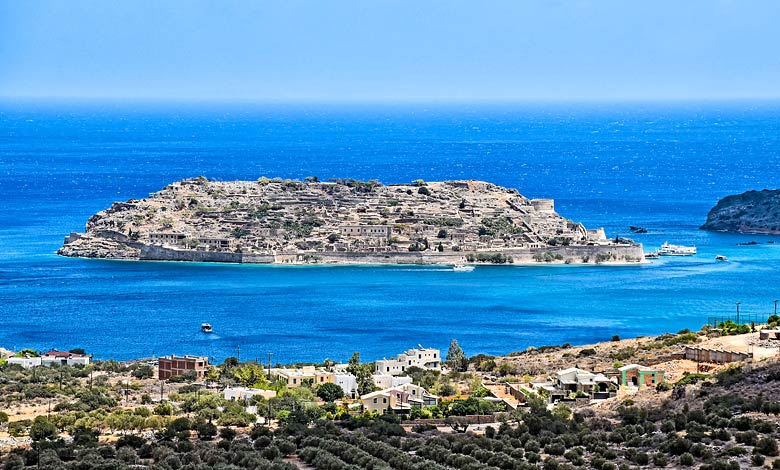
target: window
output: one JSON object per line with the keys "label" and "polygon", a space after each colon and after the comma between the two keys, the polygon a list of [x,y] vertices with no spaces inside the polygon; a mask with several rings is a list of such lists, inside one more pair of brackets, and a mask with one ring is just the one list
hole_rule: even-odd
{"label": "window", "polygon": [[383,403],[387,403],[387,398],[383,398]]}
{"label": "window", "polygon": [[373,401],[374,404],[376,404],[378,400],[377,398],[374,398]]}
{"label": "window", "polygon": [[297,384],[297,379],[295,378],[293,378],[293,384]]}

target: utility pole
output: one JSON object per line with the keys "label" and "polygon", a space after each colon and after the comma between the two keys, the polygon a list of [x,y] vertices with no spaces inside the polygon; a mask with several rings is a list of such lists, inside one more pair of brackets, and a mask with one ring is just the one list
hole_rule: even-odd
{"label": "utility pole", "polygon": [[[271,400],[272,399],[268,398],[268,405],[266,425],[270,430],[272,409],[271,406]],[[268,352],[268,379],[270,384],[271,378],[271,372],[272,356],[272,352]]]}
{"label": "utility pole", "polygon": [[240,345],[237,345],[237,362],[239,363],[241,362],[240,349]]}
{"label": "utility pole", "polygon": [[778,300],[776,299],[772,302],[774,302],[774,315],[777,315],[777,308]]}
{"label": "utility pole", "polygon": [[162,403],[163,397],[164,381],[162,380],[160,380],[160,400]]}
{"label": "utility pole", "polygon": [[742,302],[737,301],[736,304],[737,324],[738,326],[740,323],[740,311],[739,307],[741,303]]}

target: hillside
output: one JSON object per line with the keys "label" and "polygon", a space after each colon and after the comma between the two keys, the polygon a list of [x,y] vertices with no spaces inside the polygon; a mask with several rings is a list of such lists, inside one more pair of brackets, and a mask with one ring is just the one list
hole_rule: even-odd
{"label": "hillside", "polygon": [[325,182],[312,179],[301,181],[261,178],[257,181],[215,182],[202,177],[174,183],[144,199],[116,203],[88,219],[85,233],[72,233],[59,251],[60,255],[99,258],[140,259],[253,263],[412,263],[420,264],[537,262],[542,263],[639,262],[642,258],[642,246],[623,241],[618,244],[607,240],[602,229],[592,230],[556,214],[552,199],[527,199],[516,190],[478,181],[452,181],[391,185],[347,179]]}
{"label": "hillside", "polygon": [[765,190],[759,191],[748,191],[741,194],[728,196],[720,200],[717,204],[708,214],[706,223],[699,228],[706,230],[729,232],[780,234],[780,190]]}

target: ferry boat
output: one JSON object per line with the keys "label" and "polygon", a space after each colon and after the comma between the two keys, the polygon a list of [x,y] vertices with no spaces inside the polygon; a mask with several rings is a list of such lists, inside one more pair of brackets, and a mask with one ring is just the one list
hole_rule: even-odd
{"label": "ferry boat", "polygon": [[661,256],[689,256],[694,255],[698,252],[695,246],[690,247],[681,245],[675,245],[665,242],[657,252]]}
{"label": "ferry boat", "polygon": [[474,266],[461,264],[457,264],[453,266],[453,271],[458,272],[469,272],[474,270],[475,268]]}
{"label": "ferry boat", "polygon": [[715,260],[718,261],[724,261],[722,262],[728,261],[728,258],[726,256],[720,255],[716,255]]}
{"label": "ferry boat", "polygon": [[202,323],[201,326],[201,331],[204,333],[212,333],[212,326],[208,323]]}

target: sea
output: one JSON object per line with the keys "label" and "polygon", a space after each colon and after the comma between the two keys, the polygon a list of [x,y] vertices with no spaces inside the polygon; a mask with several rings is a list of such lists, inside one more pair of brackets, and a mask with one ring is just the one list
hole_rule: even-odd
{"label": "sea", "polygon": [[[699,230],[710,208],[723,196],[748,190],[780,187],[780,102],[629,103],[406,104],[98,102],[6,100],[0,103],[0,347],[12,350],[28,347],[40,350],[83,348],[97,359],[128,359],[173,354],[205,355],[218,362],[230,356],[286,363],[331,360],[345,361],[357,350],[363,360],[382,359],[419,345],[444,349],[456,338],[467,354],[504,354],[544,345],[581,344],[698,328],[717,317],[766,318],[780,296],[780,236],[714,233]],[[260,177],[377,179],[387,184],[422,180],[475,179],[515,188],[529,198],[553,198],[559,214],[592,228],[604,227],[609,237],[630,237],[651,251],[666,241],[698,247],[697,256],[661,258],[643,266],[480,266],[472,272],[454,272],[445,266],[311,266],[301,267],[66,259],[55,254],[68,232],[83,230],[88,217],[118,201],[145,197],[173,181],[203,175],[214,180],[254,180]],[[630,225],[648,228],[646,235],[629,233]],[[213,334],[200,333],[202,322],[212,323]],[[716,262],[715,255],[727,256],[729,262]]]}

